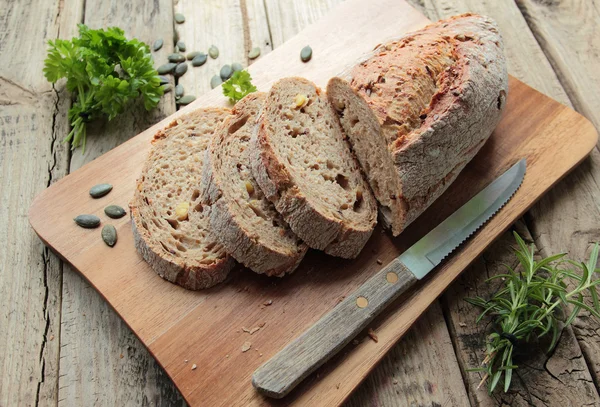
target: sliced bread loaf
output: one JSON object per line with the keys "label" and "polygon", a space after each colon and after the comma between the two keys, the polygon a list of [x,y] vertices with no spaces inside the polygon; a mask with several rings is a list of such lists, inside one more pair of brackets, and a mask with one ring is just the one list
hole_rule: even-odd
{"label": "sliced bread loaf", "polygon": [[214,132],[230,113],[228,109],[218,108],[198,109],[179,118],[154,136],[153,146],[137,184],[135,194],[130,206],[135,245],[142,256],[161,277],[189,289],[195,290],[209,287],[223,281],[235,263],[211,233],[209,225],[211,206],[201,203],[199,187],[204,153]]}
{"label": "sliced bread loaf", "polygon": [[251,93],[236,104],[231,115],[220,126],[210,144],[204,164],[201,187],[202,200],[211,205],[210,225],[219,241],[236,260],[258,273],[281,276],[292,271],[297,267],[307,250],[307,246],[293,233],[272,204],[264,195],[251,173],[250,163],[253,158],[248,147],[252,134],[256,127],[256,119],[266,97],[266,93]]}
{"label": "sliced bread loaf", "polygon": [[376,202],[343,136],[334,112],[326,98],[314,84],[304,78],[285,78],[274,84],[268,95],[260,115],[258,129],[253,137],[252,147],[256,149],[256,157],[252,162],[253,174],[260,187],[297,236],[313,248],[322,250],[331,255],[347,258],[356,257],[370,236],[376,223]]}
{"label": "sliced bread loaf", "polygon": [[363,62],[352,68],[344,78],[332,78],[327,87],[328,97],[339,115],[341,124],[381,206],[382,219],[392,227],[393,234],[397,235],[441,195],[479,150],[491,134],[499,120],[504,107],[508,88],[508,79],[501,37],[495,24],[491,19],[476,15],[466,14],[438,22],[395,41],[380,46]]}

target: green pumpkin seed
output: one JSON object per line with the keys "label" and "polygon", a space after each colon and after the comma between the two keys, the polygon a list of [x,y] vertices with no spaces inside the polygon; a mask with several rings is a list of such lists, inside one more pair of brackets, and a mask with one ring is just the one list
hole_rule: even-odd
{"label": "green pumpkin seed", "polygon": [[248,54],[248,58],[251,59],[256,59],[261,53],[261,49],[258,47],[254,47]]}
{"label": "green pumpkin seed", "polygon": [[185,22],[185,16],[183,14],[179,13],[175,13],[174,15],[174,19],[177,24],[181,24]]}
{"label": "green pumpkin seed", "polygon": [[156,52],[157,51],[161,49],[163,45],[163,39],[156,39],[152,46],[152,51]]}
{"label": "green pumpkin seed", "polygon": [[176,97],[180,97],[184,95],[184,89],[183,85],[179,84],[175,86],[175,95]]}
{"label": "green pumpkin seed", "polygon": [[222,84],[223,82],[220,76],[218,75],[216,75],[212,77],[210,82],[211,88],[212,89],[213,89]]}
{"label": "green pumpkin seed", "polygon": [[233,72],[241,71],[243,70],[243,66],[239,63],[236,62],[231,65]]}
{"label": "green pumpkin seed", "polygon": [[188,68],[188,67],[187,63],[183,62],[184,63],[179,63],[175,69],[174,74],[179,77],[183,75],[187,72]]}
{"label": "green pumpkin seed", "polygon": [[76,224],[84,228],[95,228],[99,226],[100,224],[100,220],[97,216],[93,215],[83,214],[78,216],[73,220],[77,223]]}
{"label": "green pumpkin seed", "polygon": [[118,205],[108,205],[104,210],[105,214],[111,218],[116,219],[123,217],[126,213],[125,209]]}
{"label": "green pumpkin seed", "polygon": [[161,75],[159,75],[159,81],[160,85],[168,84],[170,82],[168,77]]}
{"label": "green pumpkin seed", "polygon": [[203,53],[202,52],[196,51],[192,52],[191,52],[186,55],[187,60],[192,60],[199,55]]}
{"label": "green pumpkin seed", "polygon": [[163,93],[167,93],[171,91],[172,89],[172,85],[170,84],[164,84],[163,86],[162,84],[163,92]]}
{"label": "green pumpkin seed", "polygon": [[312,55],[312,48],[309,46],[305,46],[301,51],[300,55],[301,59],[303,62],[307,62],[311,59]]}
{"label": "green pumpkin seed", "polygon": [[216,59],[219,55],[219,49],[214,45],[212,45],[209,49],[208,54],[209,54],[211,58]]}
{"label": "green pumpkin seed", "polygon": [[117,233],[116,228],[112,225],[106,225],[102,228],[101,234],[103,241],[110,247],[114,247],[117,242]]}
{"label": "green pumpkin seed", "polygon": [[231,77],[233,73],[232,67],[229,65],[225,65],[221,68],[220,72],[220,76],[223,81],[225,81]]}
{"label": "green pumpkin seed", "polygon": [[111,191],[113,187],[112,185],[107,183],[102,183],[104,184],[99,184],[94,186],[89,190],[89,194],[94,198],[98,198],[102,197],[106,195]]}
{"label": "green pumpkin seed", "polygon": [[157,68],[157,72],[162,75],[170,73],[176,68],[177,64],[175,63],[168,63],[163,65],[162,65]]}
{"label": "green pumpkin seed", "polygon": [[186,95],[178,99],[176,103],[180,105],[186,105],[192,102],[196,99],[195,96],[191,95]]}
{"label": "green pumpkin seed", "polygon": [[177,42],[176,45],[181,53],[186,51],[186,46],[184,42],[180,40],[180,41]]}
{"label": "green pumpkin seed", "polygon": [[174,63],[179,63],[185,61],[185,56],[181,54],[177,53],[172,53],[174,54],[170,54],[168,57],[169,62]]}
{"label": "green pumpkin seed", "polygon": [[203,53],[198,54],[200,55],[195,56],[192,60],[192,65],[196,67],[199,66],[203,65],[207,60],[207,55]]}

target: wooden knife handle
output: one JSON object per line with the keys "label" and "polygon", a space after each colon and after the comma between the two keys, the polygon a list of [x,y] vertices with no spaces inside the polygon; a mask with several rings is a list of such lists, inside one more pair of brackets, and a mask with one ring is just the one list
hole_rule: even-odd
{"label": "wooden knife handle", "polygon": [[272,398],[282,398],[305,378],[323,364],[345,346],[377,316],[380,312],[418,280],[412,273],[399,259],[395,259],[372,277],[311,327],[255,371],[252,378],[253,386],[261,393]]}

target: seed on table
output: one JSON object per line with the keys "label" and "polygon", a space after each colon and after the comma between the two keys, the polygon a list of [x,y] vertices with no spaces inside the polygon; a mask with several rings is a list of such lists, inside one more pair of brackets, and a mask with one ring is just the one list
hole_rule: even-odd
{"label": "seed on table", "polygon": [[126,213],[125,209],[118,205],[108,205],[104,210],[105,214],[111,218],[116,219],[123,217]]}
{"label": "seed on table", "polygon": [[179,33],[176,28],[174,28],[173,35],[173,45],[177,45],[176,44],[179,40],[180,37]]}
{"label": "seed on table", "polygon": [[232,67],[229,65],[225,65],[221,68],[220,72],[220,76],[223,81],[225,81],[230,78],[233,73]]}
{"label": "seed on table", "polygon": [[168,63],[163,65],[162,65],[157,68],[157,72],[162,75],[170,73],[176,68],[177,64],[175,63]]}
{"label": "seed on table", "polygon": [[179,84],[175,86],[175,95],[176,97],[180,97],[184,95],[184,89],[183,85]]}
{"label": "seed on table", "polygon": [[191,95],[186,95],[182,97],[176,102],[179,105],[186,105],[192,102],[196,99],[195,96]]}
{"label": "seed on table", "polygon": [[85,214],[81,214],[74,218],[74,220],[76,224],[84,228],[95,228],[99,226],[100,224],[100,218],[94,215]]}
{"label": "seed on table", "polygon": [[241,71],[243,70],[243,66],[239,63],[236,62],[231,65],[233,72]]}
{"label": "seed on table", "polygon": [[209,49],[208,54],[209,54],[211,58],[216,59],[219,55],[219,49],[214,45],[212,45]]}
{"label": "seed on table", "polygon": [[163,39],[158,39],[156,40],[155,40],[152,46],[152,51],[156,51],[155,52],[161,49],[163,45]]}
{"label": "seed on table", "polygon": [[176,68],[175,69],[175,73],[174,71],[175,76],[179,76],[178,77],[183,75],[187,72],[188,68],[188,65],[184,62],[179,64],[178,64]]}
{"label": "seed on table", "polygon": [[211,79],[210,83],[211,85],[211,89],[213,89],[222,84],[223,81],[219,75],[214,75]]}
{"label": "seed on table", "polygon": [[167,93],[171,91],[172,89],[172,85],[168,83],[167,84],[163,84],[162,86],[163,90],[163,93]]}
{"label": "seed on table", "polygon": [[159,75],[159,81],[160,85],[168,84],[170,82],[168,77],[167,79],[167,77],[163,75]]}
{"label": "seed on table", "polygon": [[311,59],[312,55],[312,48],[309,46],[305,46],[301,51],[300,55],[301,59],[303,62],[307,62]]}
{"label": "seed on table", "polygon": [[248,54],[248,58],[250,59],[254,59],[261,55],[261,49],[258,47],[254,47]]}
{"label": "seed on table", "polygon": [[112,185],[107,183],[102,183],[104,184],[99,184],[94,186],[89,190],[89,194],[94,198],[98,198],[102,197],[106,195],[111,191],[113,187]]}
{"label": "seed on table", "polygon": [[180,40],[180,41],[177,42],[176,45],[181,53],[186,51],[186,46],[184,42]]}
{"label": "seed on table", "polygon": [[207,60],[207,55],[203,53],[198,54],[200,55],[195,56],[192,60],[192,65],[196,67],[199,66],[203,65]]}
{"label": "seed on table", "polygon": [[112,225],[105,225],[102,229],[101,234],[103,241],[110,247],[116,246],[115,245],[117,241],[117,233],[116,228]]}
{"label": "seed on table", "polygon": [[185,16],[183,14],[179,13],[175,13],[174,15],[174,19],[176,23],[181,24],[185,22]]}
{"label": "seed on table", "polygon": [[187,54],[186,58],[191,61],[192,60],[199,55],[203,53],[199,51],[195,51]]}
{"label": "seed on table", "polygon": [[170,54],[168,57],[169,62],[175,63],[179,63],[185,61],[185,56],[181,55],[183,54],[176,53],[172,53],[174,54]]}

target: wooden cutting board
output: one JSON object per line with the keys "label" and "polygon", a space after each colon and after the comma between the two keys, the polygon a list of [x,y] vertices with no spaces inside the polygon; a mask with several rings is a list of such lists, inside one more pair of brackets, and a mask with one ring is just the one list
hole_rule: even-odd
{"label": "wooden cutting board", "polygon": [[[205,291],[190,292],[162,280],[143,262],[134,249],[129,219],[112,220],[103,215],[103,208],[111,203],[127,206],[154,133],[178,115],[201,106],[226,104],[218,88],[195,103],[59,181],[38,196],[30,209],[30,222],[42,240],[81,273],[115,309],[165,369],[191,406],[302,405],[338,405],[344,400],[435,298],[497,237],[528,209],[537,199],[583,159],[596,144],[597,134],[591,123],[575,112],[511,77],[507,107],[501,122],[489,141],[444,195],[397,239],[377,229],[358,259],[344,261],[311,250],[296,273],[283,279],[270,279],[239,268],[233,271],[226,283]],[[372,324],[380,341],[363,340],[359,345],[351,345],[307,380],[287,398],[276,402],[257,395],[249,380],[256,368],[310,326],[369,277],[417,240],[519,159],[527,158],[527,173],[521,188],[510,202],[481,230],[414,290],[406,295]],[[429,20],[401,0],[348,0],[326,17],[251,66],[250,71],[260,90],[267,90],[273,81],[284,76],[301,75],[324,86],[329,78],[381,42],[426,25]],[[120,240],[112,250],[101,241],[100,229],[85,230],[76,226],[72,219],[80,213],[98,214],[104,223],[115,224]],[[100,182],[111,182],[115,189],[106,197],[96,200],[89,198],[88,188]],[[313,58],[307,65],[299,61],[300,48],[308,44],[313,47]],[[252,328],[264,324],[253,336],[243,331],[242,327]],[[253,345],[249,352],[240,351],[246,341]]]}

